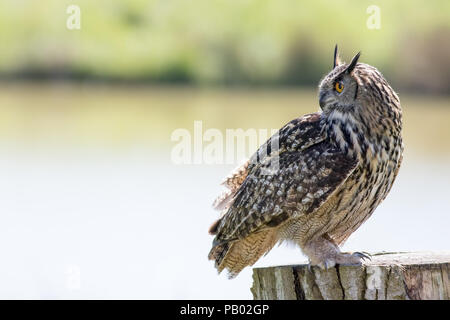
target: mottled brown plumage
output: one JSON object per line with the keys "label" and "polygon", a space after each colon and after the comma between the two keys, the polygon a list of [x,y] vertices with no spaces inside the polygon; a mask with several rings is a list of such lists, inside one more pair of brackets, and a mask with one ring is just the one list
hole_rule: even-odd
{"label": "mottled brown plumage", "polygon": [[223,184],[229,189],[213,203],[217,209],[222,211],[222,216],[210,227],[210,234],[216,235],[208,258],[215,261],[218,270],[228,269],[230,276],[236,276],[245,266],[253,264],[277,243],[285,240],[295,242],[309,258],[312,265],[327,267],[337,264],[357,264],[365,257],[361,253],[342,253],[338,247],[368,218],[390,190],[400,167],[403,148],[401,134],[402,123],[400,102],[398,97],[383,77],[374,67],[358,62],[359,54],[348,64],[340,63],[336,49],[334,69],[319,84],[319,99],[321,111],[291,121],[270,138],[247,162],[232,173]]}

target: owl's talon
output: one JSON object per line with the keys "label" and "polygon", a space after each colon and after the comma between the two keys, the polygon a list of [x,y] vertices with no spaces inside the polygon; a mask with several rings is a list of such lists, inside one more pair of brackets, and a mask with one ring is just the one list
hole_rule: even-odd
{"label": "owl's talon", "polygon": [[365,252],[354,252],[352,255],[356,256],[362,259],[363,260],[371,260],[371,255],[369,253]]}
{"label": "owl's talon", "polygon": [[336,264],[343,265],[351,265],[355,266],[356,265],[362,265],[363,261],[367,259],[371,259],[369,255],[364,253],[358,252],[348,253],[342,252],[337,254],[336,259]]}
{"label": "owl's talon", "polygon": [[370,253],[363,251],[361,252],[367,256],[367,259],[372,260],[372,255]]}

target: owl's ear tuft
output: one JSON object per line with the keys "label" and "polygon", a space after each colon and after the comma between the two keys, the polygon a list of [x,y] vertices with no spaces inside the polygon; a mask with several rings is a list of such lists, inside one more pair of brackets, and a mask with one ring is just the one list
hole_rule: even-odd
{"label": "owl's ear tuft", "polygon": [[361,52],[358,52],[353,58],[349,65],[346,69],[345,72],[349,74],[353,71],[356,66],[357,63],[361,54]]}
{"label": "owl's ear tuft", "polygon": [[334,62],[333,69],[337,66],[341,64],[341,62],[338,51],[338,45],[336,44],[334,52]]}

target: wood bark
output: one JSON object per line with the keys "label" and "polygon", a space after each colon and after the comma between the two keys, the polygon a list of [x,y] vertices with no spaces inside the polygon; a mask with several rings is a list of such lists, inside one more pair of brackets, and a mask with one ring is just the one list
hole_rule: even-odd
{"label": "wood bark", "polygon": [[388,300],[398,299],[403,300],[450,300],[450,252],[443,253],[417,252],[415,253],[382,253],[372,254],[372,261],[367,261],[361,266],[338,266],[324,270],[317,267],[308,268],[307,264],[257,268],[253,268],[253,285],[251,289],[254,299],[261,300]]}

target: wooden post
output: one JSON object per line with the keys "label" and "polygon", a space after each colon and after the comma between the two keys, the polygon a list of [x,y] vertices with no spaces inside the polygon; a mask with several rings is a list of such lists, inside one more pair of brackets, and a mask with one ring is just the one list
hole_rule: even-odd
{"label": "wooden post", "polygon": [[307,265],[297,265],[257,268],[253,268],[253,285],[251,289],[254,299],[261,300],[320,300],[324,299],[339,300],[376,300],[395,299],[406,300],[410,299],[419,300],[450,300],[450,252],[438,253],[420,252],[422,253],[380,253],[372,255],[372,260],[364,262],[363,266],[337,266],[324,271],[317,267],[312,267],[310,272]]}

